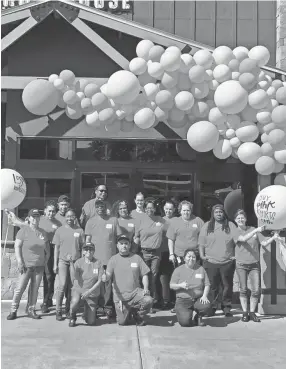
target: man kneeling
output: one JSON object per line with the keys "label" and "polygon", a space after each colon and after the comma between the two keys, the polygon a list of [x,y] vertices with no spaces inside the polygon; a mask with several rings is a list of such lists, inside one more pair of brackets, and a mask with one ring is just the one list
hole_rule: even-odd
{"label": "man kneeling", "polygon": [[94,258],[95,247],[93,243],[88,243],[83,246],[83,257],[79,259],[73,264],[72,257],[69,258],[71,266],[71,279],[73,284],[72,291],[72,295],[70,313],[70,318],[69,327],[75,327],[76,323],[76,316],[81,300],[84,300],[84,316],[85,320],[88,325],[95,325],[96,321],[96,310],[98,307],[98,302],[100,291],[101,277],[103,273],[103,268],[100,261]]}
{"label": "man kneeling", "polygon": [[[108,263],[106,272],[102,276],[102,281],[105,282],[112,278],[114,299],[118,325],[127,325],[131,320],[131,316],[135,320],[136,324],[141,326],[146,325],[144,317],[149,311],[153,303],[153,299],[149,296],[148,281],[148,274],[150,270],[140,256],[130,252],[131,244],[129,238],[125,235],[120,235],[117,239],[117,246],[119,253],[111,257]],[[143,290],[140,286],[140,276],[142,278]]]}
{"label": "man kneeling", "polygon": [[[176,301],[175,310],[179,324],[184,327],[190,327],[196,325],[201,326],[205,326],[205,324],[202,320],[202,316],[207,315],[210,309],[210,303],[208,299],[208,295],[210,288],[210,283],[205,270],[198,262],[198,256],[193,249],[187,249],[184,254],[184,259],[185,263],[174,270],[170,283],[170,288],[176,291]],[[197,314],[193,316],[195,312]]]}

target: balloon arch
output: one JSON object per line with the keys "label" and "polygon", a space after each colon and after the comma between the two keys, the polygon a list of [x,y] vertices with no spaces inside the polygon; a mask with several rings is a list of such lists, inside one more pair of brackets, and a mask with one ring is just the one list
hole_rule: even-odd
{"label": "balloon arch", "polygon": [[262,175],[279,174],[275,181],[280,185],[286,185],[286,175],[282,171],[286,162],[286,82],[272,79],[261,67],[266,66],[271,54],[265,46],[255,46],[250,50],[241,46],[232,50],[226,46],[217,47],[212,53],[206,50],[199,50],[194,55],[182,54],[179,48],[172,46],[165,49],[149,40],[143,40],[138,43],[136,50],[137,57],[130,61],[129,70],[122,70],[112,74],[107,83],[101,86],[83,79],[76,81],[74,73],[68,70],[50,76],[49,80],[37,79],[28,84],[23,91],[22,100],[27,110],[36,115],[47,115],[57,107],[64,108],[69,119],[78,119],[85,116],[86,124],[96,129],[102,126],[109,132],[130,132],[136,126],[143,130],[155,127],[161,120],[174,129],[188,126],[187,143],[198,152],[212,151],[217,158],[224,159],[232,156],[249,165],[255,165],[256,171]]}

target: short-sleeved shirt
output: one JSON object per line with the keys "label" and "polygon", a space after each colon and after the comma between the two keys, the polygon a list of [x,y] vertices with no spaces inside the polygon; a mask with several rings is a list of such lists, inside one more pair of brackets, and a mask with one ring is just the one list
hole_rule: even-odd
{"label": "short-sleeved shirt", "polygon": [[255,230],[255,228],[249,226],[244,230],[238,227],[233,233],[233,238],[235,245],[235,257],[237,262],[239,263],[246,264],[250,264],[254,263],[259,262],[260,259],[259,254],[259,234],[256,234],[247,241],[245,242],[238,241],[239,236],[244,236],[251,232]]}
{"label": "short-sleeved shirt", "polygon": [[117,235],[124,234],[128,236],[131,242],[133,240],[135,232],[135,229],[137,222],[136,220],[129,216],[130,217],[124,218],[117,218]]}
{"label": "short-sleeved shirt", "polygon": [[168,244],[168,239],[166,235],[166,234],[171,223],[175,218],[169,218],[165,216],[162,218],[166,221],[165,222],[163,229],[162,239],[161,248],[161,252],[167,252],[169,251]]}
{"label": "short-sleeved shirt", "polygon": [[116,254],[116,239],[117,223],[117,219],[113,217],[106,216],[106,217],[97,216],[88,220],[85,228],[85,232],[86,236],[91,236],[91,241],[95,246],[95,252],[94,257],[102,262],[103,265],[107,265],[108,260],[114,255]]}
{"label": "short-sleeved shirt", "polygon": [[138,225],[141,221],[141,220],[147,216],[145,212],[139,212],[135,209],[131,211],[130,216],[138,222]]}
{"label": "short-sleeved shirt", "polygon": [[81,257],[81,252],[82,248],[85,243],[84,231],[80,228],[76,227],[71,227],[66,224],[56,230],[52,243],[59,246],[59,259],[66,261],[69,261],[67,257],[68,254],[72,256],[72,260],[75,261]]}
{"label": "short-sleeved shirt", "polygon": [[228,233],[222,229],[222,225],[218,223],[215,223],[214,231],[210,233],[207,233],[207,229],[209,222],[206,222],[202,228],[199,237],[199,244],[205,247],[205,255],[210,263],[218,264],[222,263],[223,264],[229,262],[231,257],[234,257],[234,252],[235,244],[233,238],[234,232],[236,231],[236,227],[231,221],[229,224],[230,232]]}
{"label": "short-sleeved shirt", "polygon": [[172,275],[170,283],[178,284],[186,281],[191,288],[187,290],[183,289],[176,290],[176,296],[182,298],[187,298],[192,297],[192,291],[194,289],[203,291],[205,286],[210,286],[210,282],[206,272],[204,268],[200,265],[196,264],[193,269],[188,267],[184,264],[175,269]]}
{"label": "short-sleeved shirt", "polygon": [[191,216],[191,219],[188,221],[183,221],[182,217],[174,218],[167,232],[167,238],[172,240],[174,243],[174,253],[178,256],[183,257],[185,250],[189,248],[192,249],[198,249],[198,240],[199,234],[204,224],[203,220],[199,217]]}
{"label": "short-sleeved shirt", "polygon": [[140,277],[144,276],[150,272],[150,270],[140,256],[132,253],[127,256],[121,256],[119,253],[111,258],[108,263],[106,272],[112,276],[113,285],[114,301],[129,301],[135,296],[137,291],[140,286]]}
{"label": "short-sleeved shirt", "polygon": [[47,235],[45,231],[41,229],[32,230],[29,226],[22,226],[15,237],[23,242],[22,253],[24,261],[26,267],[30,267],[43,266],[45,265],[45,252],[47,252],[48,243],[48,239]]}
{"label": "short-sleeved shirt", "polygon": [[[103,271],[102,265],[100,261],[94,258],[90,263],[86,263],[84,256],[76,261],[74,265],[75,273],[75,278],[73,288],[81,293],[82,293],[92,288],[101,278]],[[99,287],[89,296],[94,297],[99,296],[100,292]]]}
{"label": "short-sleeved shirt", "polygon": [[62,224],[56,219],[50,219],[44,216],[42,216],[40,217],[39,228],[40,228],[44,230],[46,232],[49,242],[52,242],[55,232]]}
{"label": "short-sleeved shirt", "polygon": [[[59,222],[60,222],[61,225],[65,225],[66,224],[66,220],[65,215],[63,215],[59,212],[57,212],[55,216],[55,219]],[[75,226],[80,228],[80,226],[77,218],[75,221]]]}
{"label": "short-sleeved shirt", "polygon": [[[85,203],[82,209],[82,212],[84,215],[85,222],[94,217],[97,216],[97,213],[95,209],[95,202],[98,200],[94,199],[91,199]],[[106,204],[107,212],[108,216],[110,213],[111,208],[110,203],[105,200],[106,201],[102,201]]]}
{"label": "short-sleeved shirt", "polygon": [[141,248],[146,249],[159,249],[161,245],[163,232],[165,221],[162,217],[158,216],[154,216],[153,218],[147,217],[142,217],[140,223],[138,227],[135,231],[135,238],[139,237],[141,244]]}

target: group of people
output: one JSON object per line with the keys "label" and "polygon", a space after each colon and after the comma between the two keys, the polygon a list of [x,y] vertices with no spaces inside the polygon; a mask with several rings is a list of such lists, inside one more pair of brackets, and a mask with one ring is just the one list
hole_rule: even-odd
{"label": "group of people", "polygon": [[[179,324],[185,327],[197,325],[204,326],[203,316],[215,316],[221,294],[221,307],[226,317],[232,316],[231,309],[234,273],[236,268],[240,286],[240,299],[243,312],[242,319],[245,323],[251,320],[255,322],[260,321],[255,313],[260,295],[260,282],[259,249],[266,246],[280,236],[276,233],[272,236],[265,236],[263,227],[254,228],[247,225],[246,213],[238,209],[233,222],[229,221],[222,205],[215,205],[212,209],[210,221],[206,222],[193,214],[193,205],[185,200],[179,203],[178,208],[171,199],[166,201],[163,208],[164,216],[158,215],[154,199],[149,198],[145,199],[143,193],[138,193],[135,198],[136,209],[130,211],[127,200],[119,200],[111,207],[108,201],[108,188],[104,185],[99,185],[94,190],[92,198],[84,204],[79,220],[74,210],[70,208],[70,199],[64,195],[60,196],[57,203],[50,201],[46,203],[43,216],[38,209],[31,209],[24,221],[18,218],[12,212],[7,211],[9,223],[20,228],[16,236],[15,245],[15,254],[20,275],[14,294],[8,321],[16,319],[20,300],[29,282],[27,313],[30,318],[41,319],[35,310],[40,282],[44,277],[44,298],[41,307],[43,313],[48,313],[53,303],[55,276],[58,275],[58,284],[56,294],[56,319],[60,321],[64,320],[62,306],[65,295],[66,299],[64,316],[68,319],[70,328],[76,326],[77,314],[81,305],[85,306],[83,316],[88,325],[95,325],[100,308],[111,322],[116,317],[119,325],[125,325],[134,322],[138,325],[146,325],[145,317],[147,313],[154,313],[154,308],[171,309],[176,313]],[[250,307],[248,310],[248,284],[251,290]]]}

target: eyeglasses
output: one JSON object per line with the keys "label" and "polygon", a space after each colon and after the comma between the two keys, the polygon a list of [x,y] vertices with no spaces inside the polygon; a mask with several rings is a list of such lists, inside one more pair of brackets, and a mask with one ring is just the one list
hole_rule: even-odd
{"label": "eyeglasses", "polygon": [[84,251],[85,251],[88,252],[86,251],[93,252],[94,252],[94,249],[92,248],[85,248]]}
{"label": "eyeglasses", "polygon": [[97,190],[100,192],[107,192],[107,190],[101,189]]}

